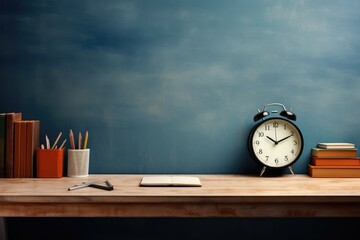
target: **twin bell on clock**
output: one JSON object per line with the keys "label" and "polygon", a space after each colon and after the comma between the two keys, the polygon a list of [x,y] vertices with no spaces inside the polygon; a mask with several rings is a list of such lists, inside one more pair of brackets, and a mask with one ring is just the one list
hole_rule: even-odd
{"label": "twin bell on clock", "polygon": [[[252,129],[248,137],[248,149],[250,154],[262,167],[260,174],[261,177],[267,168],[274,170],[280,170],[287,167],[294,176],[294,171],[291,165],[295,163],[299,159],[303,149],[304,143],[303,137],[301,131],[293,122],[296,121],[296,115],[292,112],[287,110],[283,104],[279,103],[272,103],[265,105],[262,111],[258,110],[258,113],[254,116],[254,120],[257,124]],[[280,113],[278,110],[273,110],[269,111],[270,107],[272,109],[277,108],[281,109]],[[272,114],[279,114],[277,117],[268,117]]]}

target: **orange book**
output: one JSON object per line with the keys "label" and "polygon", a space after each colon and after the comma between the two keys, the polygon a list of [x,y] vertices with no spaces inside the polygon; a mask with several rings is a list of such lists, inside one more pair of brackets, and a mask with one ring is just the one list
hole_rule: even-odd
{"label": "orange book", "polygon": [[356,178],[360,177],[360,166],[314,166],[309,164],[308,167],[308,175],[311,177],[315,177],[322,178],[320,177],[329,178]]}
{"label": "orange book", "polygon": [[6,177],[5,154],[6,144],[5,146],[6,140],[6,115],[5,113],[1,113],[0,116],[0,176],[1,178]]}
{"label": "orange book", "polygon": [[26,148],[25,169],[24,177],[29,178],[33,178],[34,176],[34,164],[35,150],[39,148],[39,129],[40,122],[37,120],[30,120],[25,122],[26,124]]}
{"label": "orange book", "polygon": [[312,155],[310,162],[311,165],[318,166],[355,166],[360,165],[360,158],[357,157],[353,158],[320,158],[313,156]]}
{"label": "orange book", "polygon": [[21,145],[21,121],[17,121],[19,122],[14,122],[14,161],[13,172],[14,170],[13,177],[15,178],[19,178],[21,174],[20,162],[21,156],[21,151],[20,153]]}
{"label": "orange book", "polygon": [[23,121],[20,121],[14,122],[15,130],[14,152],[14,178],[24,178],[26,174],[25,175],[26,170],[27,148],[27,126],[26,121],[21,120]]}
{"label": "orange book", "polygon": [[328,149],[316,148],[312,148],[311,151],[311,155],[320,158],[329,158],[327,157],[336,158],[340,158],[357,157],[357,149]]}
{"label": "orange book", "polygon": [[20,143],[20,178],[24,178],[25,177],[26,167],[26,151],[27,139],[26,134],[27,136],[27,130],[26,121],[21,121],[20,132],[21,130]]}
{"label": "orange book", "polygon": [[7,113],[6,118],[6,157],[6,177],[11,179],[14,175],[14,151],[15,131],[14,122],[19,121],[22,119],[22,113]]}

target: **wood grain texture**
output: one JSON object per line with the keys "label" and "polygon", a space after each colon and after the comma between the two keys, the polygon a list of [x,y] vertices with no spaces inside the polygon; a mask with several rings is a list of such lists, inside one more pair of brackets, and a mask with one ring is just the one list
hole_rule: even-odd
{"label": "wood grain texture", "polygon": [[[266,178],[261,178],[257,176],[231,175],[191,175],[199,177],[203,186],[199,188],[183,187],[138,187],[143,175],[91,175],[85,178],[70,178],[66,177],[55,179],[1,179],[0,184],[0,216],[62,216],[85,217],[95,216],[102,217],[256,217],[341,217],[360,216],[360,179],[354,178],[323,178],[317,179],[311,178],[306,175],[287,175],[282,177]],[[106,191],[89,187],[72,191],[66,190],[71,186],[86,181],[94,181],[108,178],[114,187],[114,191]]]}

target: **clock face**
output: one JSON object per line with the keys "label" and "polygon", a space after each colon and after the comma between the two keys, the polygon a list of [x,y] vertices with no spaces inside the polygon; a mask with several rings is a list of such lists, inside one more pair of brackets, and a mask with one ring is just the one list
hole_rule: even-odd
{"label": "clock face", "polygon": [[253,129],[249,136],[249,149],[252,155],[262,164],[268,167],[279,168],[288,166],[294,163],[301,155],[303,148],[303,138],[301,133],[297,126],[285,119],[279,118],[271,118],[262,122]]}

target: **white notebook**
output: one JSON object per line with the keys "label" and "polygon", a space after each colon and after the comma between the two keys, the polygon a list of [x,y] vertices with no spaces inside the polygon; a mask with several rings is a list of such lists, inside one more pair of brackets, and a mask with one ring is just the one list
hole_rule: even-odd
{"label": "white notebook", "polygon": [[339,143],[331,142],[329,143],[319,143],[318,142],[317,147],[321,148],[330,149],[353,149],[355,148],[355,144],[353,143]]}
{"label": "white notebook", "polygon": [[198,177],[182,176],[145,176],[147,177],[143,177],[140,183],[140,186],[151,186],[156,187],[154,186],[169,187],[173,186],[180,187],[182,186],[187,187],[201,187],[202,185],[199,178]]}

